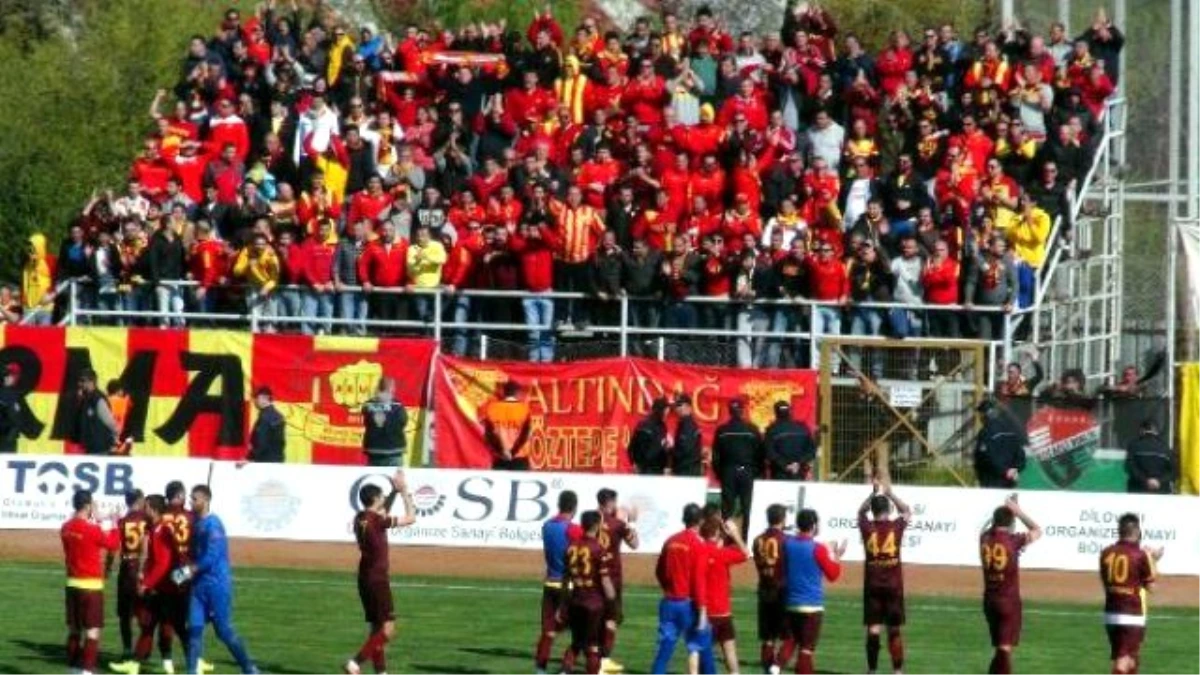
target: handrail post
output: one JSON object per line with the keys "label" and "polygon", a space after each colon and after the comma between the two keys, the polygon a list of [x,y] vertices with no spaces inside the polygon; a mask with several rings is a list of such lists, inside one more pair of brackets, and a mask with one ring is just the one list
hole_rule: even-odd
{"label": "handrail post", "polygon": [[620,297],[620,331],[619,335],[620,351],[619,351],[621,358],[628,357],[629,299],[627,295],[622,294]]}
{"label": "handrail post", "polygon": [[255,294],[255,302],[249,304],[249,309],[250,329],[251,333],[259,333],[259,310],[261,297],[257,294]]}
{"label": "handrail post", "polygon": [[77,320],[76,316],[78,305],[78,296],[77,283],[75,279],[68,280],[68,294],[67,321],[68,325],[73,326],[77,325]]}
{"label": "handrail post", "polygon": [[443,289],[439,287],[435,289],[434,298],[434,329],[435,351],[441,352],[442,328],[442,306],[443,308],[442,296]]}
{"label": "handrail post", "polygon": [[665,336],[658,336],[658,342],[657,357],[660,362],[665,360]]}
{"label": "handrail post", "polygon": [[480,331],[480,352],[479,356],[480,360],[487,360],[488,354],[488,335],[484,332]]}
{"label": "handrail post", "polygon": [[1003,343],[1002,348],[1003,364],[1013,363],[1012,351],[1013,331],[1012,313],[1009,312],[1003,312]]}

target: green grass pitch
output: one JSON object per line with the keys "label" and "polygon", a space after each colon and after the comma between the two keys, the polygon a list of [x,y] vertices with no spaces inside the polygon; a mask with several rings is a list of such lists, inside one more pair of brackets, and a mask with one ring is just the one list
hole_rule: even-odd
{"label": "green grass pitch", "polygon": [[[532,650],[538,629],[540,590],[534,569],[528,582],[393,577],[399,623],[398,637],[388,650],[391,672],[511,673],[532,672]],[[238,568],[236,574],[235,624],[263,672],[287,673],[336,672],[360,644],[365,634],[352,570],[342,573]],[[0,574],[0,673],[63,673],[62,572],[58,565],[3,563]],[[941,597],[909,597],[906,632],[907,672],[985,673],[991,653],[978,601]],[[1109,673],[1107,646],[1098,606],[1041,603],[1026,597],[1023,641],[1014,661],[1018,672]],[[1200,668],[1200,615],[1195,609],[1152,609],[1142,668],[1143,673],[1197,672]],[[859,594],[841,588],[829,600],[816,662],[823,672],[865,672]],[[626,621],[618,637],[615,657],[631,672],[647,672],[654,650],[657,597],[652,588],[626,589]],[[744,672],[759,672],[752,591],[740,591],[734,605]],[[110,585],[101,664],[118,656],[120,646]],[[206,653],[221,673],[237,672],[223,646],[217,644],[209,631]],[[672,665],[675,673],[682,669],[682,646]],[[566,642],[560,638],[553,651],[557,657]],[[881,655],[881,666],[891,666],[885,649]]]}

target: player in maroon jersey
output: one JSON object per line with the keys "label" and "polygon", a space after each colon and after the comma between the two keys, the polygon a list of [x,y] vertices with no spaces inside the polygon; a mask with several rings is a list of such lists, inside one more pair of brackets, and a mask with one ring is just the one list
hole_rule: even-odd
{"label": "player in maroon jersey", "polygon": [[155,631],[159,631],[159,648],[164,660],[164,672],[173,673],[174,667],[170,657],[173,634],[186,635],[187,609],[188,598],[171,578],[170,572],[181,565],[174,530],[162,520],[168,507],[162,495],[150,495],[144,502],[145,513],[150,529],[144,535],[145,547],[144,565],[136,579],[135,591],[138,598],[138,616],[140,632],[131,658],[123,663],[110,664],[111,670],[128,675],[138,675],[150,655]]}
{"label": "player in maroon jersey", "polygon": [[790,634],[785,625],[786,616],[784,587],[786,580],[783,552],[783,546],[787,536],[784,530],[787,513],[786,507],[780,504],[772,504],[767,509],[768,528],[754,539],[752,548],[759,581],[757,614],[761,661],[764,672],[776,675],[780,672],[780,665],[789,661],[795,644],[789,640]]}
{"label": "player in maroon jersey", "polygon": [[[358,497],[363,507],[356,515],[353,523],[354,531],[361,555],[358,571],[358,589],[366,620],[370,627],[369,636],[356,655],[345,663],[344,669],[348,674],[355,675],[361,672],[360,664],[368,659],[372,661],[376,672],[386,672],[386,646],[394,634],[394,619],[393,600],[389,578],[389,555],[387,534],[390,529],[407,527],[416,522],[415,506],[402,471],[397,471],[392,479],[392,492],[385,497],[381,488],[377,485],[367,484],[360,488]],[[406,514],[401,517],[389,515],[397,496],[403,500]]]}
{"label": "player in maroon jersey", "polygon": [[[892,492],[890,484],[885,486],[876,483],[875,489],[860,506],[857,517],[860,534],[865,551],[863,601],[866,631],[866,653],[868,674],[877,672],[882,630],[886,624],[888,632],[888,645],[894,672],[902,673],[904,650],[901,628],[905,622],[905,612],[901,550],[904,533],[912,515],[911,509]],[[890,517],[893,504],[899,515],[894,519]]]}
{"label": "player in maroon jersey", "polygon": [[563,656],[562,671],[568,673],[573,672],[575,659],[580,651],[585,652],[587,673],[599,673],[601,665],[601,643],[606,612],[605,607],[616,601],[617,593],[611,575],[612,558],[599,541],[603,518],[599,511],[588,511],[581,515],[581,526],[584,532],[583,538],[572,543],[567,550],[567,575],[570,585],[568,605],[568,619],[572,637],[571,646]]}
{"label": "player in maroon jersey", "polygon": [[[995,510],[990,525],[982,532],[980,540],[980,552],[984,581],[983,607],[994,649],[994,655],[988,673],[1012,673],[1012,651],[1019,644],[1022,622],[1022,607],[1019,576],[1019,557],[1026,547],[1041,538],[1042,530],[1020,507],[1014,494]],[[1018,533],[1013,530],[1015,520],[1020,520],[1028,532]]]}
{"label": "player in maroon jersey", "polygon": [[1110,644],[1113,673],[1137,673],[1140,665],[1140,648],[1144,638],[1147,613],[1146,593],[1151,590],[1156,578],[1156,564],[1163,554],[1163,548],[1154,549],[1141,547],[1140,519],[1136,514],[1128,513],[1121,516],[1118,522],[1118,541],[1104,549],[1100,555],[1100,577],[1105,590],[1105,620],[1107,636]]}
{"label": "player in maroon jersey", "polygon": [[601,668],[605,673],[614,673],[623,671],[623,666],[611,658],[618,626],[623,622],[623,616],[621,548],[623,544],[635,551],[639,545],[639,539],[634,524],[637,515],[636,508],[625,510],[618,507],[617,491],[605,488],[597,493],[598,508],[602,518],[598,538],[599,543],[609,556],[609,575],[616,594],[613,601],[606,605],[604,631],[601,648],[602,661]]}
{"label": "player in maroon jersey", "polygon": [[145,498],[142,490],[132,490],[125,495],[126,513],[118,520],[117,529],[121,537],[121,549],[115,554],[109,554],[106,563],[106,576],[115,562],[119,560],[117,583],[117,613],[123,650],[121,662],[110,664],[110,668],[117,672],[127,672],[133,662],[133,624],[135,619],[141,624],[144,610],[138,596],[138,584],[145,547],[149,519],[145,512]]}

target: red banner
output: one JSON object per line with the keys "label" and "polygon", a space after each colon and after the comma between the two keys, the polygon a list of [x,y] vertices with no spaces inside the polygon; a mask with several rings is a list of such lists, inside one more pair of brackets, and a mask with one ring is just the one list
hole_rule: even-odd
{"label": "red banner", "polygon": [[790,400],[795,418],[815,428],[816,414],[817,372],[809,370],[749,370],[695,366],[638,359],[612,359],[555,364],[481,362],[442,356],[435,369],[434,394],[437,466],[452,468],[490,468],[493,456],[485,445],[478,415],[485,403],[495,397],[499,385],[510,380],[519,384],[531,408],[532,418],[528,457],[534,469],[547,471],[628,472],[632,469],[626,451],[631,434],[656,397],[690,393],[707,449],[717,426],[728,419],[728,403],[739,398],[746,406],[749,420],[763,430],[774,419],[774,402]]}
{"label": "red banner", "polygon": [[9,326],[0,331],[0,367],[16,364],[19,374],[16,386],[20,406],[18,451],[43,454],[80,452],[71,441],[77,417],[76,384],[83,370],[90,368],[98,372],[100,387],[119,380],[128,398],[123,437],[133,438],[132,455],[240,459],[245,456],[249,430],[257,414],[250,402],[255,388],[268,385],[273,391],[277,407],[288,421],[286,458],[290,462],[361,464],[362,406],[383,375],[397,380],[397,398],[409,409],[408,462],[423,464],[422,442],[428,379],[435,348],[433,340],[256,335],[241,331],[169,330],[154,328],[33,327]]}

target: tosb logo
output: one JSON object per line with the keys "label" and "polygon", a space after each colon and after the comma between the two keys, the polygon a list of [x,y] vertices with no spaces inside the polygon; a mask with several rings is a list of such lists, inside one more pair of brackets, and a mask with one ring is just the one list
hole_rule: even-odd
{"label": "tosb logo", "polygon": [[120,496],[134,489],[133,473],[134,469],[132,464],[116,462],[101,463],[85,461],[72,464],[56,461],[10,460],[5,464],[13,474],[13,493],[20,495],[33,493],[53,497],[77,490],[88,490],[99,496]]}

